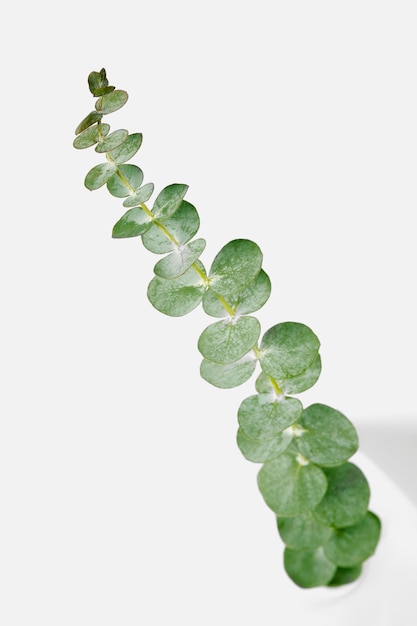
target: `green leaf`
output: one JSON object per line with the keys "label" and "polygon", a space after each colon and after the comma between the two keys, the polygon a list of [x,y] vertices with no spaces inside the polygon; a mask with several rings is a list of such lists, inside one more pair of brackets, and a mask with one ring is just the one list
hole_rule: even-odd
{"label": "green leaf", "polygon": [[117,170],[113,176],[108,180],[107,185],[108,191],[114,196],[120,198],[128,196],[130,192],[129,188],[138,189],[142,183],[143,179],[143,173],[141,169],[135,165],[129,164],[123,164],[118,166]]}
{"label": "green leaf", "polygon": [[[171,235],[176,242],[180,245],[187,243],[198,231],[200,224],[199,216],[195,207],[187,201],[183,200],[175,212],[163,222],[164,227]],[[175,249],[175,243],[167,237],[163,230],[155,223],[143,239],[144,246],[150,251],[157,254],[162,254],[167,253]]]}
{"label": "green leaf", "polygon": [[308,463],[298,455],[297,456],[290,452],[285,452],[274,460],[266,463],[261,469],[258,475],[258,486],[267,505],[280,517],[301,515],[315,507],[323,497],[327,487],[327,481],[324,472],[316,465]]}
{"label": "green leaf", "polygon": [[206,245],[206,241],[203,239],[196,239],[189,243],[179,247],[167,256],[157,262],[154,268],[154,274],[163,278],[174,278],[184,273],[199,257],[203,251]]}
{"label": "green leaf", "polygon": [[88,82],[91,93],[95,96],[100,96],[113,90],[114,90],[114,87],[109,86],[108,81],[106,76],[106,72],[103,67],[99,72],[91,72],[88,77]]}
{"label": "green leaf", "polygon": [[274,460],[284,452],[288,447],[292,440],[292,435],[286,431],[276,434],[273,438],[259,440],[248,437],[244,432],[242,428],[239,428],[237,432],[237,444],[244,457],[251,462],[260,463]]}
{"label": "green leaf", "polygon": [[[162,278],[155,276],[151,281],[149,285],[147,294],[151,303],[156,309],[165,314],[176,317],[182,316],[190,312],[200,304],[206,286],[201,276],[194,266],[179,277],[171,280]],[[204,267],[200,261],[196,261],[195,265],[204,273]]]}
{"label": "green leaf", "polygon": [[380,535],[381,525],[379,518],[373,512],[368,512],[363,520],[357,524],[335,531],[329,541],[325,544],[324,549],[326,556],[339,567],[348,568],[355,567],[370,557],[374,552],[378,543]]}
{"label": "green leaf", "polygon": [[351,463],[345,463],[339,466],[330,468],[323,468],[328,482],[328,488],[325,495],[322,500],[313,512],[314,516],[323,523],[332,526],[340,528],[350,526],[360,522],[366,515],[369,503],[370,495],[370,490],[369,485],[362,471],[355,465]]}
{"label": "green leaf", "polygon": [[126,199],[123,203],[123,206],[127,207],[136,206],[142,204],[148,200],[151,196],[153,192],[154,188],[154,183],[148,183],[137,189],[136,188],[136,192],[128,197]]}
{"label": "green leaf", "polygon": [[97,111],[101,112],[103,114],[108,114],[113,112],[119,109],[124,106],[128,99],[128,95],[126,91],[114,89],[110,92],[103,95],[97,100],[95,106]]}
{"label": "green leaf", "polygon": [[261,268],[263,255],[257,244],[249,240],[243,239],[232,240],[222,248],[216,256],[211,266],[209,274],[210,286],[213,290],[220,295],[225,296],[235,294],[240,292],[248,287],[260,272]]}
{"label": "green leaf", "polygon": [[256,394],[245,399],[240,405],[238,412],[238,418],[239,424],[247,436],[253,439],[269,439],[281,432],[298,420],[302,413],[303,407],[300,401],[294,398],[280,398],[272,399],[270,394]]}
{"label": "green leaf", "polygon": [[108,152],[122,144],[126,140],[128,136],[128,131],[124,129],[120,129],[113,132],[109,135],[102,141],[96,146],[95,151],[99,153],[104,153]]}
{"label": "green leaf", "polygon": [[108,152],[108,156],[109,156],[111,160],[118,164],[124,163],[132,158],[136,153],[139,149],[141,145],[143,137],[141,133],[135,133],[129,135],[125,141],[118,147]]}
{"label": "green leaf", "polygon": [[91,126],[85,130],[80,133],[73,141],[73,146],[78,149],[84,149],[92,146],[100,141],[102,137],[105,137],[108,133],[111,127],[107,124],[100,124],[100,134],[99,131],[99,127],[98,123]]}
{"label": "green leaf", "polygon": [[175,213],[175,211],[179,208],[184,197],[188,189],[188,185],[182,184],[171,184],[163,189],[158,195],[154,203],[152,211],[156,219],[161,220],[159,221],[165,220]]}
{"label": "green leaf", "polygon": [[317,356],[309,367],[301,374],[297,376],[278,381],[279,386],[283,389],[284,393],[298,394],[311,388],[317,381],[321,372],[321,358],[318,353]]}
{"label": "green leaf", "polygon": [[237,319],[234,318],[227,321],[223,320],[210,325],[202,333],[198,341],[198,348],[203,357],[215,363],[224,364],[231,363],[238,360],[246,354],[257,342],[260,332],[260,326],[259,322],[255,317],[244,316]]}
{"label": "green leaf", "polygon": [[262,371],[258,376],[255,382],[255,388],[258,393],[263,394],[274,394],[275,390],[270,378]]}
{"label": "green leaf", "polygon": [[303,430],[297,441],[298,448],[305,457],[312,462],[324,466],[333,466],[342,464],[350,458],[358,449],[358,437],[355,429],[351,422],[340,412],[328,406],[321,404],[313,404],[304,410],[299,423]]}
{"label": "green leaf", "polygon": [[328,584],[328,586],[333,587],[344,585],[355,581],[360,575],[362,571],[362,564],[361,564],[348,568],[337,568],[334,576]]}
{"label": "green leaf", "polygon": [[135,207],[128,210],[113,227],[112,236],[114,238],[127,238],[139,236],[145,233],[150,227],[152,222],[150,217],[144,210],[139,207]]}
{"label": "green leaf", "polygon": [[90,190],[95,190],[99,188],[105,184],[113,175],[116,170],[116,166],[112,163],[102,163],[92,168],[86,175],[84,183],[86,187]]}
{"label": "green leaf", "polygon": [[336,567],[327,557],[322,546],[314,549],[309,549],[296,551],[286,548],[284,552],[284,566],[287,573],[292,580],[301,588],[311,588],[326,585],[331,581],[336,571]]}
{"label": "green leaf", "polygon": [[321,523],[313,517],[311,511],[309,511],[300,516],[290,517],[277,517],[277,523],[280,536],[288,548],[295,550],[299,550],[315,548],[322,546],[328,541],[332,534],[332,528]]}
{"label": "green leaf", "polygon": [[103,116],[102,114],[96,111],[92,111],[83,119],[77,127],[75,131],[76,136],[97,122],[100,121]]}
{"label": "green leaf", "polygon": [[[242,315],[249,314],[258,310],[265,304],[269,297],[271,289],[271,284],[268,276],[262,269],[251,284],[239,294],[235,294],[232,296],[228,296],[228,303],[233,310],[238,314]],[[202,303],[204,311],[209,315],[221,318],[227,315],[226,311],[216,295],[212,290],[208,290],[205,294]]]}
{"label": "green leaf", "polygon": [[269,329],[263,336],[260,347],[260,363],[263,371],[268,375],[278,380],[284,380],[300,375],[310,367],[317,356],[320,345],[319,341],[315,334],[308,327],[303,324],[292,322],[285,322],[276,325]]}
{"label": "green leaf", "polygon": [[236,387],[247,381],[252,375],[256,367],[257,359],[253,356],[246,355],[236,362],[224,365],[214,363],[205,359],[201,362],[200,373],[202,378],[214,386],[225,389]]}

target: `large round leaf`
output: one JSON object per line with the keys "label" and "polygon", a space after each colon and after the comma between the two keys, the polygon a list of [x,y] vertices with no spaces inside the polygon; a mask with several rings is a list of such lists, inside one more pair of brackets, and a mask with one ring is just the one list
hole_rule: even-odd
{"label": "large round leaf", "polygon": [[249,359],[247,354],[241,359],[232,363],[221,365],[223,364],[214,363],[205,359],[201,362],[200,371],[202,378],[214,386],[225,389],[236,387],[247,381],[252,375],[256,367],[257,359],[254,357]]}
{"label": "large round leaf", "polygon": [[353,525],[361,521],[366,515],[369,503],[370,495],[370,490],[368,482],[361,470],[352,463],[345,463],[339,466],[328,468],[323,468],[327,478],[328,484],[328,488],[324,497],[316,508],[313,513],[316,518],[325,524],[340,528]]}
{"label": "large round leaf", "polygon": [[237,434],[237,444],[244,457],[251,462],[260,463],[266,462],[275,459],[283,453],[288,447],[292,440],[292,435],[287,431],[279,433],[273,437],[269,439],[256,440],[248,437],[244,432],[242,428],[239,428]]}
{"label": "large round leaf", "polygon": [[352,423],[340,412],[326,405],[320,404],[313,404],[304,410],[299,423],[303,430],[298,440],[298,448],[303,455],[312,462],[324,466],[332,466],[339,465],[345,462],[358,450],[358,436]]}
{"label": "large round leaf", "polygon": [[174,278],[182,274],[197,260],[204,250],[206,243],[204,239],[196,239],[178,248],[164,258],[159,260],[154,267],[154,273],[163,278]]}
{"label": "large round leaf", "polygon": [[238,418],[239,424],[247,436],[253,439],[269,439],[296,422],[302,414],[303,408],[301,403],[298,399],[292,398],[280,398],[273,400],[270,394],[257,394],[244,399],[238,410]]}
{"label": "large round leaf", "polygon": [[211,266],[209,274],[211,288],[217,293],[224,296],[236,294],[249,286],[261,270],[262,260],[262,253],[257,244],[249,240],[243,239],[238,239],[230,242],[223,247],[216,256]]}
{"label": "large round leaf", "polygon": [[143,173],[141,169],[135,165],[131,164],[122,164],[118,166],[116,173],[107,181],[107,189],[113,196],[121,198],[129,196],[130,189],[137,189],[142,184],[143,178]]}
{"label": "large round leaf", "polygon": [[309,368],[317,356],[320,344],[318,339],[311,329],[303,324],[292,322],[285,322],[276,325],[269,329],[263,336],[260,347],[260,363],[263,371],[268,375],[278,380],[284,380],[300,375]]}
{"label": "large round leaf", "polygon": [[260,326],[259,322],[256,318],[248,316],[244,316],[235,320],[215,322],[206,328],[202,333],[198,341],[198,348],[203,357],[215,363],[224,364],[231,363],[238,360],[251,350],[258,340],[260,332]]}
{"label": "large round leaf", "polygon": [[[271,284],[268,276],[262,269],[251,284],[239,294],[231,295],[227,297],[227,301],[230,308],[236,313],[241,315],[245,314],[249,314],[258,310],[263,306],[268,299],[271,291]],[[205,293],[202,304],[205,311],[208,315],[221,318],[227,316],[227,311],[219,299],[214,291],[210,289]]]}
{"label": "large round leaf", "polygon": [[300,516],[288,517],[278,517],[277,522],[279,533],[286,546],[292,549],[297,550],[312,548],[316,548],[325,544],[329,539],[332,534],[332,528],[323,524],[313,517],[311,511]]}
{"label": "large round leaf", "polygon": [[[155,276],[149,284],[147,294],[150,301],[155,308],[164,314],[176,317],[182,316],[188,313],[198,306],[201,301],[206,286],[202,280],[200,274],[193,265],[189,270],[179,277],[174,279],[165,279]],[[200,261],[197,261],[195,265],[200,271],[204,272],[204,268]]]}
{"label": "large round leaf", "polygon": [[337,569],[335,565],[329,560],[324,552],[322,546],[314,549],[298,550],[297,551],[286,548],[284,552],[284,566],[287,573],[292,580],[299,586],[303,588],[311,588],[326,585],[331,581]]}
{"label": "large round leaf", "polygon": [[335,564],[340,567],[348,568],[356,566],[370,557],[374,552],[378,543],[380,535],[381,525],[379,518],[371,512],[368,512],[363,520],[355,525],[336,530],[324,547],[325,554]]}
{"label": "large round leaf", "polygon": [[258,475],[258,485],[267,505],[280,517],[300,515],[315,507],[323,497],[327,487],[327,480],[323,471],[313,464],[307,463],[291,452],[286,452],[273,461],[265,463]]}
{"label": "large round leaf", "polygon": [[[163,254],[174,250],[176,245],[181,245],[186,243],[192,239],[199,229],[200,221],[198,213],[195,207],[187,201],[182,200],[176,212],[162,222],[165,230],[161,229],[158,224],[154,224],[142,240],[145,247],[150,251],[157,254]],[[171,238],[167,237],[166,232],[170,232]]]}
{"label": "large round leaf", "polygon": [[286,379],[282,381],[278,381],[286,394],[296,394],[301,393],[312,387],[317,381],[321,372],[321,358],[318,353],[317,356],[309,367],[300,375]]}

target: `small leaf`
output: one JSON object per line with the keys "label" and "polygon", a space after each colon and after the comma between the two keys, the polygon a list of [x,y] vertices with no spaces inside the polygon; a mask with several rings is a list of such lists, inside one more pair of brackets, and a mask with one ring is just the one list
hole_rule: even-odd
{"label": "small leaf", "polygon": [[[147,294],[151,303],[156,309],[165,314],[176,317],[182,316],[190,312],[200,304],[206,286],[200,274],[193,266],[179,277],[171,280],[162,278],[155,276],[151,281],[149,285]],[[201,262],[197,261],[195,266],[204,274],[204,268]]]}
{"label": "small leaf", "polygon": [[257,244],[249,240],[243,239],[238,239],[230,242],[223,247],[216,256],[211,266],[209,274],[210,286],[213,290],[220,295],[225,296],[235,294],[240,292],[248,287],[260,272],[261,268],[263,255]]}
{"label": "small leaf", "polygon": [[336,571],[336,567],[327,557],[322,547],[319,547],[314,549],[298,550],[297,551],[286,548],[284,552],[284,566],[287,573],[292,580],[301,588],[311,588],[326,585],[331,581]]}
{"label": "small leaf", "polygon": [[92,111],[83,119],[77,127],[75,131],[76,136],[97,122],[100,121],[103,116],[102,114],[96,111]]}
{"label": "small leaf", "polygon": [[200,373],[202,378],[214,386],[225,389],[236,387],[247,381],[252,375],[256,367],[257,359],[246,354],[242,359],[225,365],[219,364],[203,359],[200,368]]}
{"label": "small leaf", "polygon": [[297,440],[298,448],[303,455],[312,462],[324,466],[332,466],[339,465],[345,462],[358,450],[358,437],[355,429],[351,422],[340,412],[323,404],[313,404],[304,410],[299,423],[303,430],[302,434]]}
{"label": "small leaf", "polygon": [[106,76],[106,72],[103,67],[99,72],[91,72],[88,77],[89,88],[92,94],[97,97],[102,95],[105,93],[109,93],[116,88],[109,86],[108,81]]}
{"label": "small leaf", "polygon": [[129,134],[125,141],[118,147],[108,152],[108,154],[111,160],[118,164],[124,163],[132,158],[136,153],[139,149],[141,145],[143,136],[139,133]]}
{"label": "small leaf", "polygon": [[121,108],[126,103],[128,99],[128,95],[126,91],[114,89],[110,91],[101,96],[96,102],[95,106],[97,111],[101,112],[103,114],[108,114],[113,112]]}
{"label": "small leaf", "polygon": [[283,398],[271,399],[271,394],[257,394],[244,399],[238,410],[238,418],[239,424],[247,436],[253,439],[269,439],[281,432],[298,420],[302,413],[303,409],[301,402],[294,398]]}
{"label": "small leaf", "polygon": [[[235,294],[232,296],[228,296],[227,300],[229,305],[237,314],[244,315],[249,314],[258,310],[263,306],[269,297],[271,289],[271,284],[268,276],[262,269],[251,284],[239,294]],[[224,317],[228,314],[214,291],[209,290],[205,293],[202,304],[204,311],[209,315],[220,318]]]}
{"label": "small leaf", "polygon": [[95,151],[99,153],[103,153],[108,152],[122,144],[126,140],[128,136],[128,131],[124,129],[120,129],[113,132],[109,135],[102,141],[96,146]]}
{"label": "small leaf", "polygon": [[158,261],[154,267],[154,273],[163,278],[174,278],[184,273],[199,257],[204,250],[206,243],[204,239],[196,239],[189,243],[182,246],[159,261]]}
{"label": "small leaf", "polygon": [[237,444],[244,457],[251,462],[260,463],[274,460],[284,452],[292,441],[292,435],[286,431],[278,434],[269,439],[256,440],[248,437],[244,432],[242,428],[239,428],[237,434]]}
{"label": "small leaf", "polygon": [[338,567],[335,574],[331,580],[328,584],[329,587],[334,587],[343,585],[348,584],[355,581],[360,575],[362,571],[362,564],[361,564],[348,568],[342,568]]}
{"label": "small leaf", "polygon": [[323,497],[327,487],[327,482],[324,472],[318,467],[313,464],[307,463],[292,453],[286,452],[274,460],[266,463],[261,469],[258,475],[258,485],[267,505],[279,516],[283,517],[300,515],[315,507]]}
{"label": "small leaf", "polygon": [[156,219],[160,220],[165,220],[175,213],[175,212],[179,207],[188,189],[188,185],[182,184],[171,184],[163,189],[158,195],[154,203],[152,211]]}
{"label": "small leaf", "polygon": [[236,320],[215,322],[206,328],[202,333],[198,341],[198,348],[203,357],[215,363],[224,364],[231,363],[238,360],[246,354],[256,343],[260,333],[260,326],[259,322],[255,317],[243,316]]}
{"label": "small leaf", "polygon": [[[171,235],[174,240],[180,245],[187,243],[198,231],[200,224],[199,216],[195,207],[187,201],[183,200],[175,212],[163,222],[164,227]],[[154,224],[143,239],[144,246],[150,251],[157,254],[162,254],[167,253],[175,249],[175,243],[167,237],[163,230],[156,224]]]}
{"label": "small leaf", "polygon": [[301,393],[312,387],[317,381],[321,372],[321,358],[318,353],[317,356],[309,367],[301,374],[278,382],[279,386],[284,390],[284,393],[295,394]]}
{"label": "small leaf", "polygon": [[154,188],[154,183],[148,183],[137,189],[135,193],[126,198],[127,199],[123,202],[123,206],[127,207],[138,206],[146,202],[151,196],[153,192]]}
{"label": "small leaf", "polygon": [[310,367],[317,356],[320,345],[319,341],[315,334],[308,327],[303,324],[292,322],[286,322],[276,325],[269,329],[263,336],[260,347],[260,363],[263,371],[268,375],[278,380],[284,380],[300,375]]}
{"label": "small leaf", "polygon": [[116,173],[107,181],[107,189],[113,196],[121,198],[128,196],[130,192],[128,188],[138,188],[142,184],[143,178],[143,173],[141,169],[135,165],[129,164],[122,164],[118,166]]}
{"label": "small leaf", "polygon": [[100,126],[100,134],[99,131],[99,127],[98,123],[91,126],[82,132],[75,138],[73,142],[73,146],[78,149],[84,149],[92,146],[100,141],[102,137],[105,137],[108,133],[111,127],[107,124],[102,123]]}
{"label": "small leaf", "polygon": [[105,184],[113,175],[116,170],[116,166],[112,163],[102,163],[92,168],[86,175],[84,183],[86,187],[90,190],[95,190],[99,188]]}
{"label": "small leaf", "polygon": [[278,517],[277,522],[279,533],[286,546],[294,550],[299,550],[315,548],[322,546],[328,541],[333,532],[332,528],[323,524],[313,517],[311,511],[309,511],[300,516],[288,517]]}
{"label": "small leaf", "polygon": [[363,520],[357,524],[340,530],[336,530],[329,541],[325,544],[324,549],[326,556],[336,565],[340,567],[347,568],[355,567],[370,557],[374,552],[379,541],[381,526],[379,518],[371,512],[368,512]]}
{"label": "small leaf", "polygon": [[323,523],[332,526],[340,528],[350,526],[360,522],[366,515],[369,503],[370,495],[370,489],[367,480],[362,472],[357,466],[352,463],[345,463],[339,466],[330,468],[323,468],[328,482],[328,488],[325,495],[322,500],[313,512],[314,516]]}
{"label": "small leaf", "polygon": [[144,210],[139,207],[135,207],[128,210],[113,227],[112,236],[114,238],[127,238],[139,236],[145,233],[150,227],[152,222],[150,217]]}

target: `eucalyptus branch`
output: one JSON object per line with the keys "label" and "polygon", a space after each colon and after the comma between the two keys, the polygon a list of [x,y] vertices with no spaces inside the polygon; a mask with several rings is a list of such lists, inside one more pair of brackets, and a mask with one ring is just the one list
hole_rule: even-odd
{"label": "eucalyptus branch", "polygon": [[123,200],[126,211],[113,227],[112,236],[116,238],[140,237],[146,249],[162,257],[154,265],[154,275],[148,286],[147,295],[152,305],[163,314],[176,317],[185,315],[201,304],[206,314],[217,320],[205,328],[198,339],[198,349],[202,356],[200,371],[202,378],[216,387],[225,389],[238,386],[249,380],[259,365],[254,394],[243,400],[238,409],[237,445],[246,459],[263,465],[258,474],[258,487],[267,505],[275,514],[279,534],[284,544],[284,566],[290,578],[300,587],[333,586],[349,583],[359,577],[363,562],[373,555],[379,540],[381,523],[377,515],[369,510],[370,487],[361,469],[349,460],[358,449],[358,438],[354,426],[340,411],[323,404],[313,404],[305,408],[296,396],[315,385],[321,373],[320,342],[309,326],[294,322],[285,322],[274,325],[261,336],[261,323],[251,314],[263,307],[270,295],[271,281],[262,266],[263,256],[257,243],[246,239],[236,239],[228,243],[217,253],[207,272],[200,258],[207,244],[203,238],[195,238],[200,226],[200,219],[196,208],[184,198],[189,188],[184,184],[170,184],[159,192],[149,209],[148,203],[155,192],[153,183],[143,184],[144,174],[138,166],[129,163],[141,146],[142,134],[120,129],[112,132],[102,118],[126,105],[129,94],[110,85],[104,69],[88,76],[89,89],[95,98],[95,109],[84,118],[75,130],[74,148],[83,149],[92,146],[107,159],[87,172],[84,183],[89,191],[105,186],[112,195]]}

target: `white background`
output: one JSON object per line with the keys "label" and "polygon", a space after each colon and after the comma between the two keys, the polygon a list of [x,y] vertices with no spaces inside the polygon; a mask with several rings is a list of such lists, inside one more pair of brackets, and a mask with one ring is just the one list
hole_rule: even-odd
{"label": "white background", "polygon": [[237,390],[218,390],[199,379],[198,335],[211,320],[199,309],[182,319],[170,319],[153,310],[145,295],[155,259],[138,240],[113,241],[110,231],[124,209],[104,188],[91,194],[82,186],[86,172],[101,159],[92,149],[77,152],[72,146],[75,126],[94,107],[87,83],[88,72],[106,67],[110,83],[129,92],[128,105],[108,118],[110,126],[144,134],[144,144],[134,160],[158,189],[175,181],[191,185],[187,197],[198,209],[207,246],[202,258],[207,268],[217,251],[232,238],[247,237],[259,243],[272,284],[271,298],[258,315],[264,330],[288,319],[310,325],[322,342],[323,372],[318,384],[300,400],[330,404],[349,416],[368,445],[386,424],[409,441],[416,417],[416,286],[417,9],[414,1],[220,1],[85,2],[73,6],[39,0],[6,6],[1,19],[2,222],[1,227],[1,306],[0,561],[1,626],[133,626],[239,624],[278,624],[280,603],[294,587],[282,574],[280,542],[270,513],[256,488],[257,467],[244,460],[235,444],[237,406],[253,389],[254,378]]}

